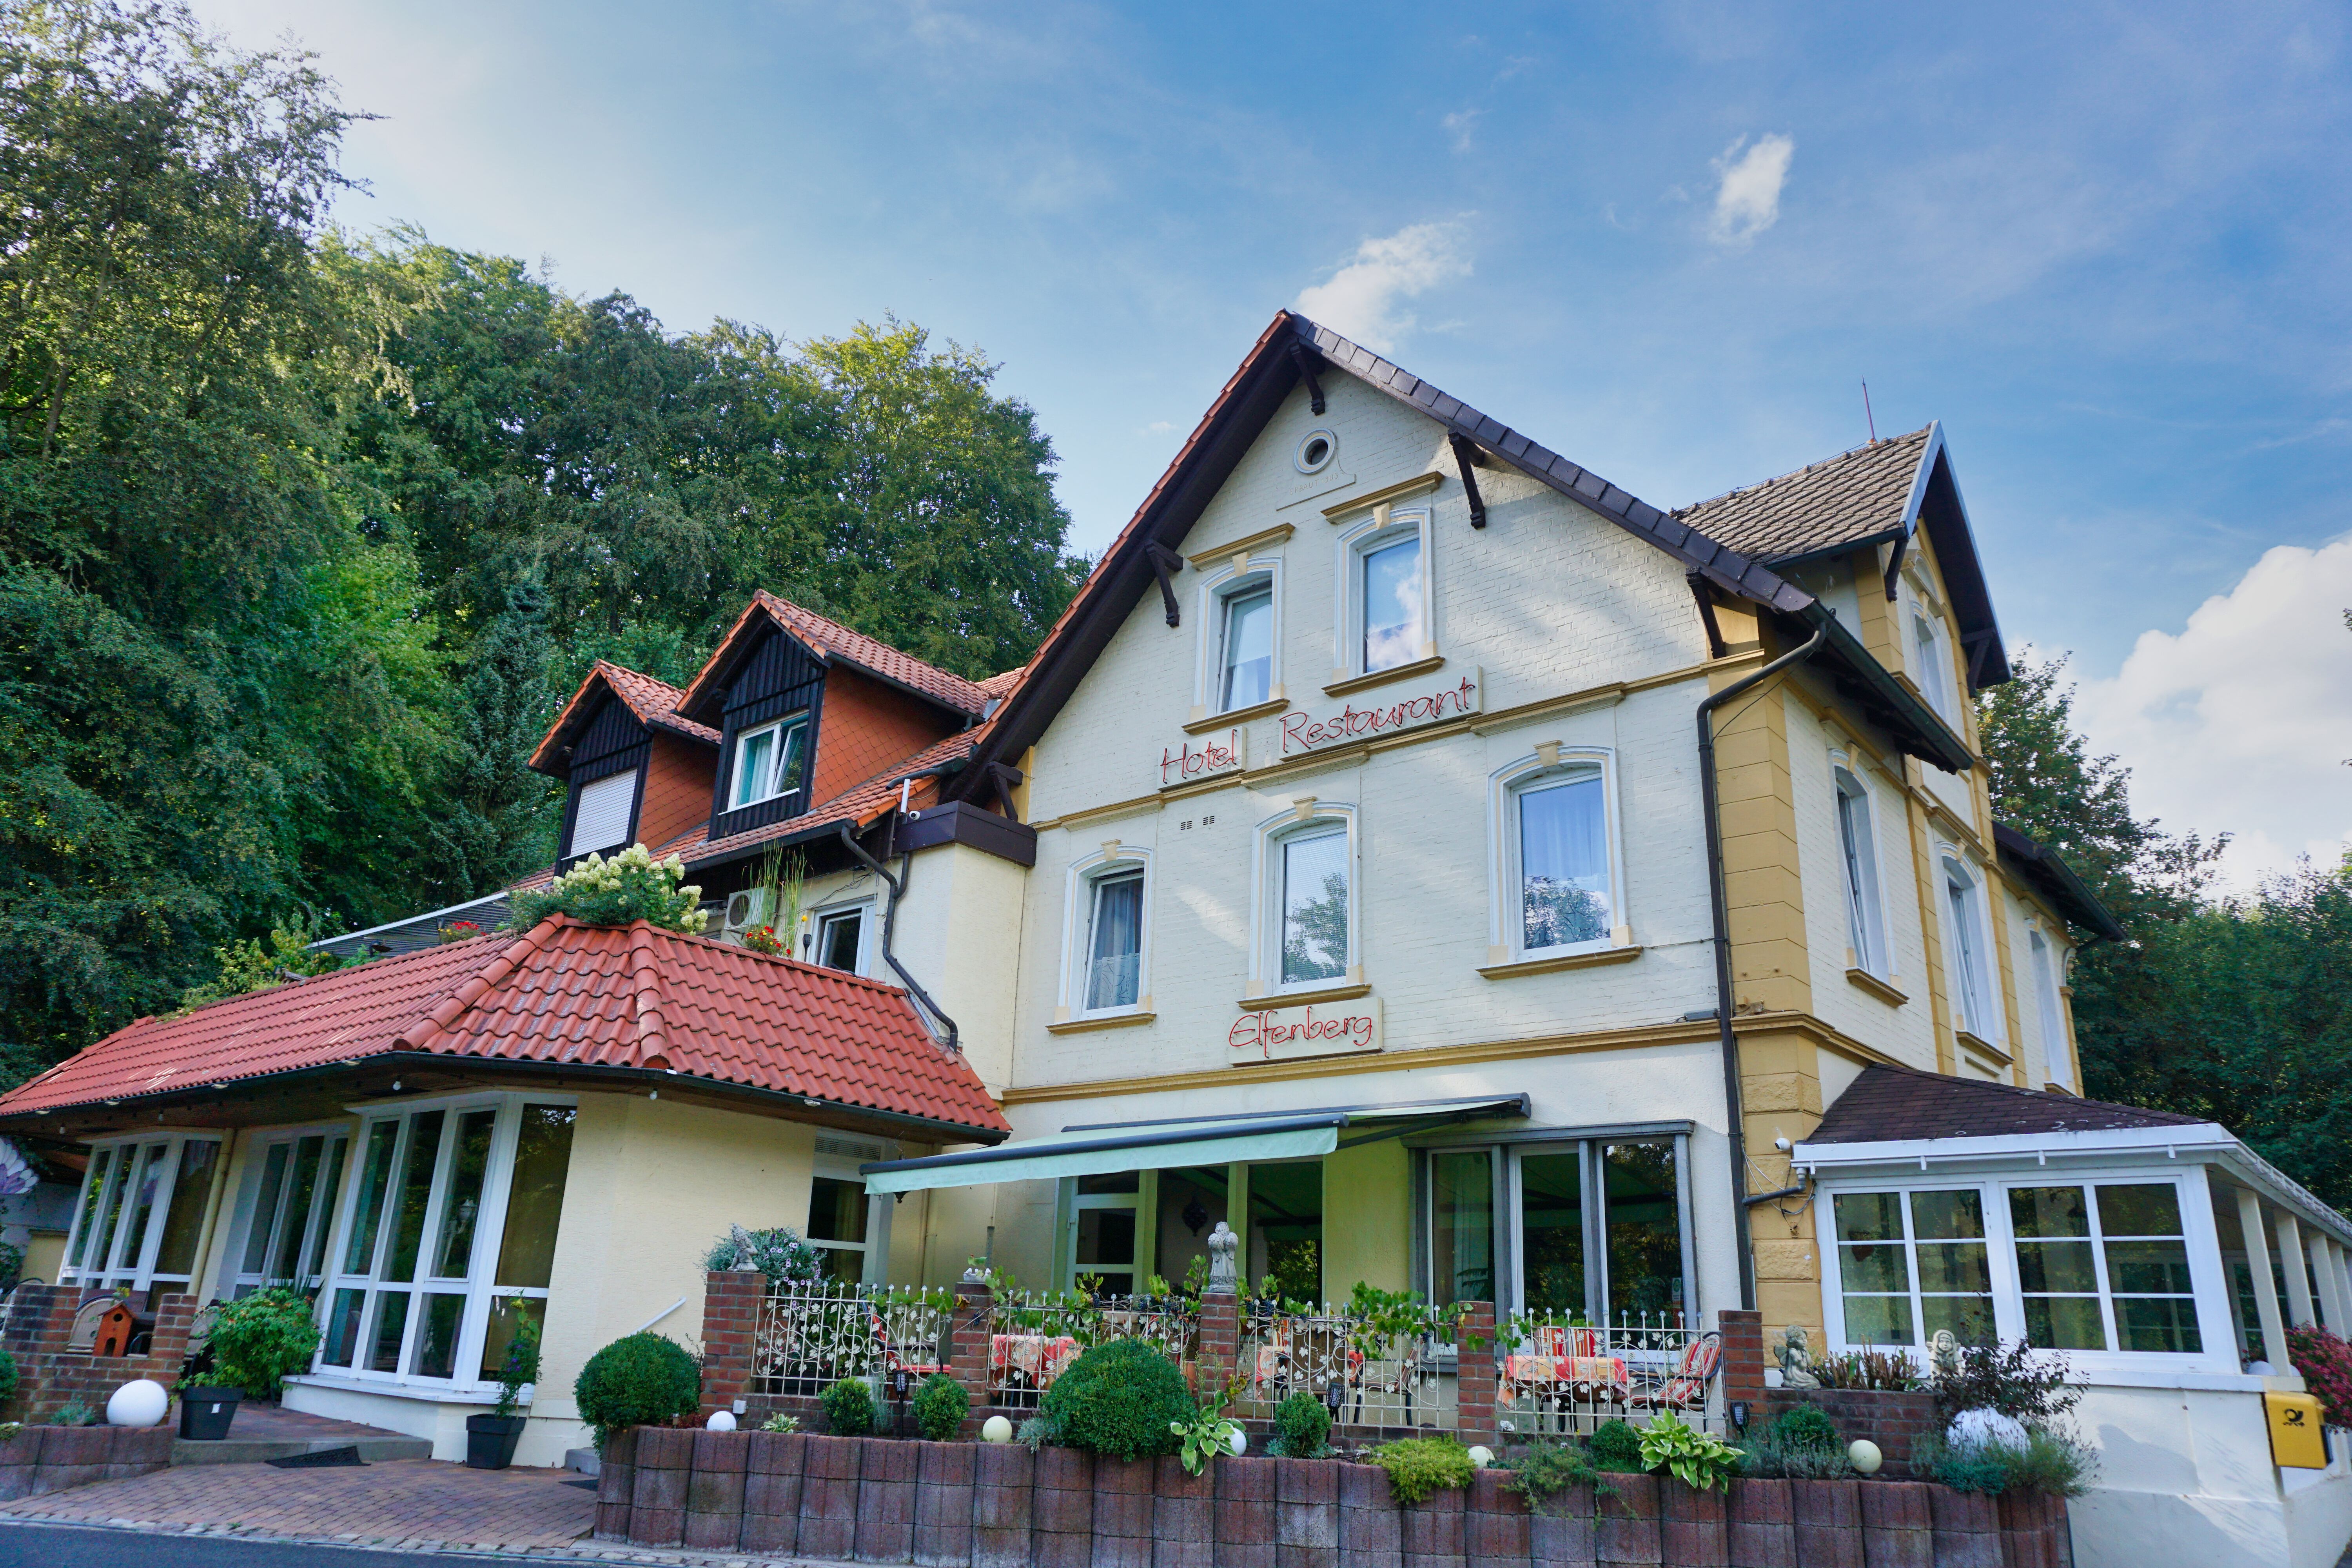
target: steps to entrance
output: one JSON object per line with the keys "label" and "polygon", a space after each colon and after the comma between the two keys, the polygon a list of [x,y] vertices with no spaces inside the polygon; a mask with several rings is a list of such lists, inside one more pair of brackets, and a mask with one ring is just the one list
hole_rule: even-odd
{"label": "steps to entrance", "polygon": [[343,1448],[356,1448],[362,1462],[431,1458],[432,1443],[427,1439],[354,1423],[289,1411],[267,1404],[248,1403],[241,1406],[225,1440],[209,1442],[173,1438],[171,1461],[173,1466],[249,1464]]}

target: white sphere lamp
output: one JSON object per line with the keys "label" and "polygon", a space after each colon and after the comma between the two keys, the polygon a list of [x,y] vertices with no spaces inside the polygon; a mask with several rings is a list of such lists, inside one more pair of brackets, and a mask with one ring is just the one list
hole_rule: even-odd
{"label": "white sphere lamp", "polygon": [[982,1424],[982,1434],[983,1440],[992,1444],[1003,1444],[1011,1442],[1014,1435],[1013,1426],[1007,1417],[1000,1415],[991,1416]]}
{"label": "white sphere lamp", "polygon": [[1882,1450],[1876,1444],[1865,1439],[1859,1439],[1850,1444],[1848,1459],[1858,1473],[1866,1476],[1875,1474],[1882,1467],[1884,1460]]}
{"label": "white sphere lamp", "polygon": [[1469,1459],[1474,1468],[1482,1469],[1488,1468],[1494,1463],[1495,1457],[1491,1449],[1482,1445],[1471,1447],[1468,1450]]}
{"label": "white sphere lamp", "polygon": [[1236,1425],[1229,1435],[1228,1445],[1231,1454],[1235,1457],[1242,1457],[1246,1453],[1248,1440],[1246,1432]]}
{"label": "white sphere lamp", "polygon": [[151,1427],[161,1424],[168,1414],[170,1394],[159,1382],[142,1378],[127,1383],[116,1390],[108,1400],[105,1412],[108,1425],[130,1427]]}
{"label": "white sphere lamp", "polygon": [[715,1412],[706,1421],[707,1429],[716,1432],[731,1432],[737,1429],[737,1419],[730,1411],[722,1409]]}

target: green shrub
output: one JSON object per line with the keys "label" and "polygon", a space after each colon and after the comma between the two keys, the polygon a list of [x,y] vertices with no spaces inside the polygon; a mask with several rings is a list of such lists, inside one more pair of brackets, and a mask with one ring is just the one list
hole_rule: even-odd
{"label": "green shrub", "polygon": [[593,926],[625,926],[641,919],[654,926],[689,934],[701,934],[707,920],[699,907],[699,887],[681,884],[684,863],[677,857],[656,862],[642,844],[632,846],[607,859],[596,852],[543,889],[518,894],[510,902],[509,925],[514,931],[529,931],[552,914],[560,911]]}
{"label": "green shrub", "polygon": [[871,1389],[864,1379],[845,1377],[824,1388],[817,1397],[826,1419],[828,1432],[837,1436],[862,1436],[873,1432],[877,1424],[877,1410]]}
{"label": "green shrub", "polygon": [[1995,1345],[1963,1346],[1951,1363],[1934,1371],[1930,1385],[1945,1422],[1968,1409],[1991,1409],[2032,1427],[2042,1426],[2067,1415],[2083,1396],[2085,1385],[2073,1381],[2065,1359],[2032,1350],[2021,1340]]}
{"label": "green shrub", "polygon": [[1180,1372],[1154,1345],[1124,1338],[1089,1347],[1057,1377],[1042,1400],[1041,1412],[1059,1428],[1060,1440],[1072,1447],[1125,1459],[1174,1453],[1179,1438],[1171,1426],[1188,1426],[1197,1415],[1197,1405]]}
{"label": "green shrub", "polygon": [[1332,1425],[1331,1415],[1320,1399],[1302,1390],[1288,1396],[1276,1407],[1273,1419],[1275,1445],[1268,1452],[1290,1458],[1307,1458],[1325,1457],[1328,1451],[1328,1438]]}
{"label": "green shrub", "polygon": [[803,1240],[798,1232],[788,1226],[747,1230],[739,1225],[719,1239],[705,1256],[702,1266],[706,1271],[729,1271],[746,1266],[774,1281],[811,1281],[820,1277],[822,1261],[820,1251]]}
{"label": "green shrub", "polygon": [[1807,1404],[1788,1411],[1773,1421],[1768,1429],[1776,1442],[1784,1448],[1801,1447],[1831,1447],[1842,1446],[1841,1435],[1828,1415]]}
{"label": "green shrub", "polygon": [[1016,1429],[1015,1439],[1028,1447],[1033,1455],[1045,1446],[1063,1446],[1061,1430],[1058,1423],[1045,1415],[1033,1415],[1024,1419]]}
{"label": "green shrub", "polygon": [[958,1434],[971,1405],[969,1394],[957,1381],[942,1373],[933,1373],[923,1380],[912,1401],[917,1425],[926,1438],[938,1443],[952,1440]]}
{"label": "green shrub", "polygon": [[2042,1492],[2063,1497],[2081,1496],[2096,1470],[2092,1452],[2059,1432],[2030,1428],[2024,1447],[1991,1442],[1954,1448],[1938,1434],[1926,1434],[1913,1440],[1910,1463],[1913,1476],[1959,1490],[1996,1494],[2010,1491]]}
{"label": "green shrub", "polygon": [[700,1368],[693,1355],[662,1335],[646,1330],[614,1342],[592,1355],[575,1381],[573,1391],[579,1417],[590,1426],[600,1452],[611,1436],[636,1426],[660,1425],[694,1413],[699,1405]]}
{"label": "green shrub", "polygon": [[1844,1442],[1828,1415],[1812,1406],[1801,1405],[1783,1414],[1739,1446],[1742,1456],[1742,1472],[1754,1477],[1807,1479],[1847,1479],[1854,1474]]}
{"label": "green shrub", "polygon": [[320,1332],[310,1301],[289,1287],[269,1287],[236,1300],[216,1302],[209,1310],[208,1342],[215,1372],[207,1381],[211,1386],[238,1386],[256,1400],[278,1398],[285,1376],[306,1369],[320,1341]]}
{"label": "green shrub", "polygon": [[1593,1432],[1589,1445],[1591,1462],[1597,1470],[1604,1472],[1640,1473],[1644,1470],[1640,1435],[1630,1424],[1621,1419],[1612,1419],[1600,1424]]}
{"label": "green shrub", "polygon": [[1467,1448],[1453,1436],[1397,1440],[1371,1449],[1366,1458],[1387,1471],[1394,1498],[1402,1504],[1419,1504],[1440,1489],[1456,1489],[1468,1487],[1474,1469]]}
{"label": "green shrub", "polygon": [[19,1381],[19,1372],[13,1356],[4,1350],[0,1350],[0,1402],[4,1402],[16,1394]]}
{"label": "green shrub", "polygon": [[1508,1473],[1499,1484],[1519,1495],[1535,1513],[1549,1513],[1562,1493],[1574,1486],[1591,1485],[1603,1493],[1614,1490],[1598,1476],[1583,1446],[1572,1441],[1536,1443],[1517,1451],[1503,1463]]}
{"label": "green shrub", "polygon": [[77,1395],[54,1411],[47,1425],[79,1427],[98,1426],[102,1418],[99,1413]]}
{"label": "green shrub", "polygon": [[1700,1429],[1692,1427],[1671,1409],[1657,1415],[1640,1435],[1640,1448],[1646,1468],[1664,1470],[1696,1490],[1727,1489],[1729,1479],[1740,1470],[1741,1450]]}

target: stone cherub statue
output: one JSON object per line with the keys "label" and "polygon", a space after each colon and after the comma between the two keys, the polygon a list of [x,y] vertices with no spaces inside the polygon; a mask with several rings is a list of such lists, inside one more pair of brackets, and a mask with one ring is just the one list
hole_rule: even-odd
{"label": "stone cherub statue", "polygon": [[1236,1254],[1239,1239],[1223,1220],[1218,1220],[1207,1239],[1211,1260],[1207,1291],[1231,1294],[1238,1292],[1238,1279]]}
{"label": "stone cherub statue", "polygon": [[1938,1330],[1931,1336],[1929,1360],[1936,1372],[1948,1375],[1957,1373],[1960,1365],[1960,1353],[1956,1336],[1949,1330]]}
{"label": "stone cherub statue", "polygon": [[1790,1388],[1818,1388],[1820,1380],[1810,1371],[1809,1337],[1803,1326],[1790,1323],[1775,1343],[1774,1352],[1781,1372],[1782,1386]]}

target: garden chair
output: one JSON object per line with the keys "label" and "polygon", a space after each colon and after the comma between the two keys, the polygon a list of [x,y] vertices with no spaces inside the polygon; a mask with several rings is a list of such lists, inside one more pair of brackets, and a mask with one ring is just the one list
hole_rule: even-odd
{"label": "garden chair", "polygon": [[1721,1353],[1720,1334],[1712,1331],[1694,1337],[1685,1344],[1673,1372],[1660,1381],[1652,1381],[1631,1392],[1626,1403],[1629,1410],[1688,1412],[1705,1409],[1709,1384],[1719,1364]]}

